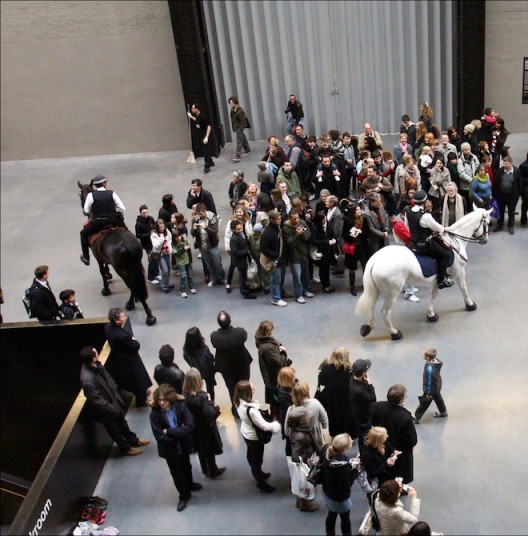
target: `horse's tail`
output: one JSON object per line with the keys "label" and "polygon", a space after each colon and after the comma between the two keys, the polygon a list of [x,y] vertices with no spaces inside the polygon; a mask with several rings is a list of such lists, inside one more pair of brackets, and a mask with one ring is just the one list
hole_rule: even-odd
{"label": "horse's tail", "polygon": [[356,316],[363,318],[370,319],[372,316],[374,307],[378,299],[380,292],[376,286],[372,274],[374,266],[373,258],[370,258],[366,266],[363,276],[363,282],[364,290],[357,303],[355,311]]}

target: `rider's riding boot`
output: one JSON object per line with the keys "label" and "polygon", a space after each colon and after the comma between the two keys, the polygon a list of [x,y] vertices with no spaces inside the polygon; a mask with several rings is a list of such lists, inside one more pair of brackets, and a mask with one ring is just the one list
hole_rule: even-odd
{"label": "rider's riding boot", "polygon": [[451,280],[446,277],[439,283],[438,284],[438,288],[441,289],[448,288],[454,285],[454,281]]}
{"label": "rider's riding boot", "polygon": [[83,255],[81,255],[80,258],[81,262],[88,266],[89,264],[90,266],[90,258]]}

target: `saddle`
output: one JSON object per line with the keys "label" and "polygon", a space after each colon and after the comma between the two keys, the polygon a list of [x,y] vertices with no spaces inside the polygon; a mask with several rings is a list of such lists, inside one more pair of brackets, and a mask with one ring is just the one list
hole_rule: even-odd
{"label": "saddle", "polygon": [[[437,274],[437,264],[436,260],[432,257],[428,255],[420,254],[415,248],[408,246],[409,250],[412,251],[421,267],[422,273],[425,278],[430,277]],[[448,266],[452,266],[454,259],[454,251],[451,251]]]}
{"label": "saddle", "polygon": [[94,244],[103,236],[109,232],[118,229],[125,230],[129,229],[127,227],[123,225],[124,226],[109,225],[103,229],[89,236],[89,244],[92,248]]}

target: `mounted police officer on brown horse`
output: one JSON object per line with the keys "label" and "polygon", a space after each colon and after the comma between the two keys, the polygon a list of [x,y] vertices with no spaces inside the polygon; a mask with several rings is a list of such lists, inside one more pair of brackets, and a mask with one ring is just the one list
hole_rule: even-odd
{"label": "mounted police officer on brown horse", "polygon": [[84,185],[78,182],[83,212],[91,217],[86,224],[80,234],[82,250],[81,261],[86,265],[90,264],[89,250],[90,246],[98,263],[104,286],[101,293],[106,296],[111,294],[108,282],[112,277],[109,270],[108,265],[112,265],[116,271],[131,291],[131,295],[125,306],[128,311],[134,309],[136,300],[141,302],[147,315],[146,323],[151,326],[157,322],[146,302],[148,295],[145,275],[142,261],[143,250],[140,242],[126,227],[124,223],[123,214],[125,207],[118,195],[114,192],[106,189],[106,180],[104,176],[98,175],[92,179],[91,183]]}

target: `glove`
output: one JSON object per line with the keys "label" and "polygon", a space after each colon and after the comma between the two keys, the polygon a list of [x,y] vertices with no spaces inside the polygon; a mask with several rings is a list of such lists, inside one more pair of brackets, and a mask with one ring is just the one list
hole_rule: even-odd
{"label": "glove", "polygon": [[191,118],[192,120],[193,116],[191,112],[187,112],[187,115],[190,120]]}
{"label": "glove", "polygon": [[208,142],[208,137],[205,137],[203,140],[203,144],[206,145]]}

